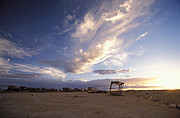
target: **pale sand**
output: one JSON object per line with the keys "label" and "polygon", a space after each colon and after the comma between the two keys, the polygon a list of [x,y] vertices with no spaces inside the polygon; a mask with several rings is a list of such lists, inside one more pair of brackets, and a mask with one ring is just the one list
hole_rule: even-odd
{"label": "pale sand", "polygon": [[[180,110],[176,108],[176,109],[169,108],[167,104],[180,104],[180,91],[131,91],[127,92],[123,92],[123,96],[112,96],[107,93],[101,93],[91,94],[84,92],[67,92],[45,93],[0,93],[0,117],[3,118],[180,118]],[[158,102],[152,100],[156,97],[160,98]],[[74,96],[77,95],[77,97]]]}

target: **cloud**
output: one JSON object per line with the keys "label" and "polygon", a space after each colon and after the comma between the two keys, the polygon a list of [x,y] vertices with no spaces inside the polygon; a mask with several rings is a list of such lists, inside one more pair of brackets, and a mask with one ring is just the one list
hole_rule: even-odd
{"label": "cloud", "polygon": [[65,75],[62,71],[52,67],[41,67],[28,64],[23,64],[13,63],[12,66],[12,68],[10,69],[22,72],[35,73],[43,75],[47,75],[54,78],[61,78],[59,79],[64,78],[66,77],[66,73]]}
{"label": "cloud", "polygon": [[119,11],[118,11],[116,15],[112,17],[107,17],[108,15],[108,13],[104,13],[102,17],[103,17],[105,21],[110,21],[114,23],[115,21],[120,19],[124,17],[125,15],[125,14]]}
{"label": "cloud", "polygon": [[85,39],[87,35],[89,35],[90,32],[95,29],[95,25],[94,18],[92,15],[93,14],[87,13],[84,17],[84,21],[77,26],[75,33],[74,33],[71,35],[75,38],[79,38],[81,40]]}
{"label": "cloud", "polygon": [[75,16],[67,15],[64,20],[65,25],[66,25],[70,24],[68,23],[74,20],[76,16],[74,15]]}
{"label": "cloud", "polygon": [[88,81],[88,78],[82,78],[78,79],[79,81],[86,82]]}
{"label": "cloud", "polygon": [[30,64],[26,64],[12,63],[7,60],[4,60],[6,59],[0,57],[0,74],[9,74],[11,75],[13,70],[18,71],[23,74],[24,73],[31,73],[38,74],[42,76],[47,75],[45,76],[50,76],[50,77],[59,79],[64,78],[66,77],[66,73],[65,75],[61,70],[51,67],[43,67],[35,66]]}
{"label": "cloud", "polygon": [[[52,67],[43,67],[35,66],[30,64],[26,64],[14,63],[10,62],[10,59],[6,59],[1,56],[8,56],[20,58],[29,57],[30,57],[35,53],[32,51],[24,50],[23,48],[17,47],[18,46],[14,43],[8,40],[0,38],[0,76],[6,77],[4,76],[15,77],[24,77],[20,75],[22,75],[25,73],[34,73],[36,74],[49,76],[55,78],[65,78],[66,74],[65,75],[62,71]],[[11,72],[13,71],[19,71],[20,73],[21,74],[13,73]],[[28,75],[28,74],[24,74],[26,75]]]}
{"label": "cloud", "polygon": [[11,65],[10,66],[9,61],[4,59],[5,58],[0,57],[0,73],[8,73],[10,71]]}
{"label": "cloud", "polygon": [[125,79],[121,78],[117,78],[115,79],[103,79],[93,80],[86,82],[86,84],[93,87],[97,87],[103,89],[109,89],[109,84],[110,86],[111,81],[117,81],[124,82],[125,84],[125,88],[143,88],[148,86],[148,85],[153,83],[156,79],[157,78],[133,78]]}
{"label": "cloud", "polygon": [[22,49],[24,48],[18,47],[16,47],[18,46],[14,43],[8,40],[0,38],[0,56],[8,56],[20,58],[27,57],[31,57],[34,53],[35,55],[35,52],[27,50]]}
{"label": "cloud", "polygon": [[60,59],[52,61],[46,60],[42,60],[41,63],[46,63],[50,65],[51,66],[60,68],[64,70],[64,72],[78,73],[82,73],[90,71],[90,67],[94,64],[96,64],[108,58],[115,50],[113,50],[116,42],[116,39],[111,39],[113,40],[107,40],[104,42],[97,44],[96,44],[91,47],[86,51],[83,51],[81,48],[78,52],[77,50],[74,54],[76,55],[71,59],[69,60]]}
{"label": "cloud", "polygon": [[[57,33],[60,35],[70,31],[74,29],[75,29],[76,26],[78,21],[74,18],[76,18],[76,15],[75,14],[71,15],[70,14],[66,16],[63,21],[64,24],[63,25],[64,29],[59,32],[61,33]],[[70,23],[75,22],[72,24]],[[70,26],[70,24],[71,24],[71,25]],[[59,28],[58,27],[58,29],[59,29]]]}
{"label": "cloud", "polygon": [[93,72],[96,73],[103,75],[108,74],[114,74],[120,72],[122,73],[129,72],[133,69],[131,68],[129,69],[124,69],[110,70],[106,70],[102,69],[98,70],[94,70]]}
{"label": "cloud", "polygon": [[133,0],[129,0],[125,1],[121,6],[120,4],[120,7],[124,7],[127,12],[129,12],[131,7],[131,4]]}
{"label": "cloud", "polygon": [[21,78],[25,79],[36,78],[41,76],[39,74],[35,74],[29,73],[31,74],[21,73],[7,73],[5,74],[0,74],[1,78],[0,76],[1,80],[3,78],[7,79],[5,78],[12,79],[21,79]]}
{"label": "cloud", "polygon": [[[82,80],[72,81],[73,80],[64,81],[60,79],[56,79],[42,78],[32,74],[32,75],[23,75],[27,77],[26,78],[22,79],[16,79],[16,81],[13,80],[15,79],[9,78],[4,78],[0,76],[0,83],[4,85],[10,85],[23,86],[38,87],[55,88],[61,88],[65,87],[76,88],[82,88],[95,87],[101,89],[109,90],[109,88],[111,81],[117,81],[124,82],[125,84],[124,88],[129,89],[134,89],[141,88],[139,89],[146,88],[159,88],[156,86],[149,86],[149,84],[151,84],[157,79],[155,78],[135,78],[123,79],[119,78],[115,79],[102,79],[87,81],[81,81],[87,79],[82,78]],[[18,76],[22,76],[21,74]],[[29,79],[28,76],[30,77]]]}
{"label": "cloud", "polygon": [[[122,66],[122,64],[128,57],[129,53],[124,57],[122,52],[131,45],[135,41],[130,38],[128,34],[132,29],[136,28],[146,22],[151,16],[149,13],[149,8],[153,1],[154,0],[147,0],[141,1],[137,0],[133,1],[132,0],[128,0],[124,2],[120,1],[103,1],[102,4],[97,4],[84,14],[83,18],[75,18],[73,23],[67,22],[69,23],[69,27],[74,26],[74,29],[69,33],[69,37],[71,40],[69,49],[73,51],[73,53],[67,51],[67,56],[66,56],[52,60],[42,60],[41,62],[49,65],[53,67],[62,69],[66,73],[70,72],[71,73],[81,73],[90,72],[93,65],[103,62],[107,63],[112,57],[114,64],[120,61],[119,65]],[[122,54],[123,59],[119,58],[114,58],[114,54]],[[72,17],[68,16],[68,19],[72,19]],[[125,33],[127,37],[122,37]]]}
{"label": "cloud", "polygon": [[149,33],[147,32],[146,32],[142,34],[136,39],[137,41],[141,39],[147,35]]}
{"label": "cloud", "polygon": [[[63,21],[64,25],[63,23],[63,29],[62,27],[59,33],[58,32],[59,35],[70,32],[71,31],[75,29],[76,28],[79,21],[78,17],[77,19],[76,17],[77,17],[76,13],[79,11],[80,7],[81,6],[77,6],[76,9],[72,10],[69,10],[73,12],[71,13],[70,13],[67,11],[65,11],[65,14],[67,14],[64,19]],[[75,5],[74,4],[73,1],[71,4]],[[62,26],[57,26],[60,27]]]}
{"label": "cloud", "polygon": [[124,62],[128,60],[128,56],[132,54],[132,53],[121,51],[123,52],[118,52],[114,54],[113,55],[112,57],[105,60],[102,64],[106,66],[121,66],[122,67]]}
{"label": "cloud", "polygon": [[[131,5],[132,1],[133,0],[128,0],[126,1],[122,4],[119,5],[119,10],[118,11],[113,13],[113,12],[108,13],[104,13],[102,17],[105,21],[111,21],[113,23],[118,20],[122,19],[124,17],[126,17],[124,16],[128,13],[126,12],[129,12],[132,4]],[[123,9],[124,7],[125,11]]]}

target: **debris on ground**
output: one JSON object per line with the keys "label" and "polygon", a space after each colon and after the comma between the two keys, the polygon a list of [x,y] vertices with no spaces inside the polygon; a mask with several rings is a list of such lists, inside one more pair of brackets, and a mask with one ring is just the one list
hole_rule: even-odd
{"label": "debris on ground", "polygon": [[154,101],[158,102],[159,100],[159,98],[155,98]]}

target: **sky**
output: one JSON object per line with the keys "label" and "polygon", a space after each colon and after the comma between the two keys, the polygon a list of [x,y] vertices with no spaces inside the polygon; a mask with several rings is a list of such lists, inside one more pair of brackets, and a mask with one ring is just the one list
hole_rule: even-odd
{"label": "sky", "polygon": [[51,0],[1,0],[0,3],[0,85],[9,85],[35,87],[57,88],[68,87],[72,88],[76,87],[80,88],[95,87],[102,89],[108,89],[111,81],[118,81],[125,82],[125,89],[180,89],[180,14],[180,4],[179,0]]}

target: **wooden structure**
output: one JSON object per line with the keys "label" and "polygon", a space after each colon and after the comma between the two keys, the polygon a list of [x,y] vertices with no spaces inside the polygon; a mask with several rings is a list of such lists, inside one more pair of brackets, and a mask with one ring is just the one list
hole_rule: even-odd
{"label": "wooden structure", "polygon": [[[113,95],[121,95],[121,94],[124,84],[123,82],[115,81],[111,81],[110,88],[110,94]],[[112,86],[113,84],[118,85],[118,87],[117,91],[112,91]]]}

